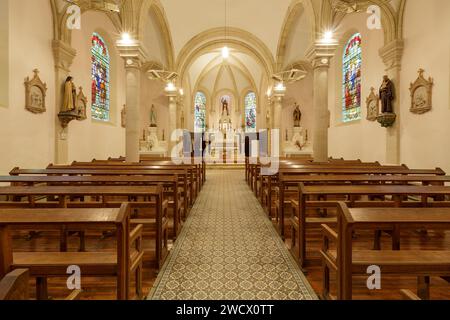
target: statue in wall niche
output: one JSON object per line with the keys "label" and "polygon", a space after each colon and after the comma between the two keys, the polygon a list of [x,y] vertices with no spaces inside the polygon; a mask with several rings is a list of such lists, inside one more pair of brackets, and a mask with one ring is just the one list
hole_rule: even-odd
{"label": "statue in wall niche", "polygon": [[228,100],[224,97],[221,99],[222,107],[222,117],[224,114],[226,110],[226,115],[229,116],[229,104]]}
{"label": "statue in wall niche", "polygon": [[298,104],[296,102],[294,106],[295,107],[293,115],[294,121],[294,127],[300,127],[300,126],[302,115],[301,111]]}
{"label": "statue in wall niche", "polygon": [[155,107],[154,105],[151,106],[150,117],[150,127],[157,127],[157,117]]}
{"label": "statue in wall niche", "polygon": [[64,86],[64,97],[63,101],[62,112],[72,112],[76,110],[76,100],[77,96],[76,92],[76,88],[73,82],[73,77],[69,76],[66,80]]}
{"label": "statue in wall niche", "polygon": [[380,88],[379,92],[379,96],[381,101],[382,107],[382,113],[393,113],[392,101],[393,101],[395,97],[394,94],[394,86],[392,82],[388,77],[386,74],[383,78],[383,82]]}

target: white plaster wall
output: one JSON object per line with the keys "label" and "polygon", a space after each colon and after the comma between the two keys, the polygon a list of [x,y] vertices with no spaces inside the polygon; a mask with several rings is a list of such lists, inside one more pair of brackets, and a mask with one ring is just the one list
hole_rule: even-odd
{"label": "white plaster wall", "polygon": [[[406,6],[404,26],[405,50],[403,58],[401,76],[402,86],[400,90],[401,98],[401,161],[412,167],[430,167],[441,166],[448,174],[450,170],[450,149],[449,145],[450,129],[450,100],[449,96],[450,78],[450,1],[444,0],[428,0],[424,6],[423,1],[408,1]],[[434,78],[433,97],[433,107],[432,111],[422,115],[416,115],[409,112],[411,100],[409,86],[417,77],[418,68],[424,68],[426,79],[430,76]]]}
{"label": "white plaster wall", "polygon": [[[87,115],[87,119],[83,121],[72,121],[69,125],[69,161],[89,161],[93,158],[99,159],[103,159],[125,155],[125,129],[121,127],[121,111],[123,106],[126,102],[125,91],[125,72],[123,59],[119,57],[115,48],[115,44],[117,33],[110,19],[105,14],[98,12],[90,11],[82,14],[82,24],[80,30],[74,30],[72,34],[72,47],[77,50],[77,55],[74,60],[71,69],[75,85],[83,87],[83,91],[88,100]],[[111,118],[109,122],[95,121],[91,117],[91,38],[93,32],[97,32],[103,37],[107,44],[109,51],[111,61],[110,78],[110,102]]]}
{"label": "white plaster wall", "polygon": [[0,3],[0,39],[3,39],[0,42],[0,107],[8,107],[9,103],[9,17],[9,0],[2,0]]}
{"label": "white plaster wall", "polygon": [[[51,9],[49,0],[15,0],[10,2],[10,27],[9,31],[10,41],[10,73],[9,78],[10,90],[9,104],[6,108],[0,107],[0,148],[1,152],[0,163],[0,174],[7,174],[14,166],[29,167],[44,167],[53,160],[54,150],[55,85],[53,56],[51,46],[53,34]],[[41,79],[47,83],[47,112],[39,115],[33,114],[25,110],[25,96],[24,77],[32,77],[34,68],[39,68]]]}
{"label": "white plaster wall", "polygon": [[[335,34],[340,43],[335,56],[332,60],[329,72],[329,103],[330,117],[329,142],[329,155],[335,157],[343,157],[347,159],[360,159],[364,161],[383,161],[385,158],[386,146],[384,129],[376,122],[366,120],[367,113],[366,104],[366,99],[370,93],[370,88],[374,86],[376,94],[385,72],[385,67],[378,53],[384,42],[383,37],[383,30],[368,30],[366,23],[368,17],[367,13],[351,14],[345,18],[339,26]],[[362,119],[360,120],[344,124],[341,120],[342,112],[342,61],[343,49],[350,37],[356,32],[360,32],[362,37]]]}

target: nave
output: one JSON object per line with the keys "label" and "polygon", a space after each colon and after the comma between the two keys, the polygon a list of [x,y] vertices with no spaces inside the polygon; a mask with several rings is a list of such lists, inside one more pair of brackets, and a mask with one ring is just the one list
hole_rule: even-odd
{"label": "nave", "polygon": [[245,183],[243,170],[211,170],[204,188],[195,204],[183,230],[158,278],[150,298],[154,299],[185,300],[309,300],[317,297],[265,214],[261,206]]}
{"label": "nave", "polygon": [[[368,208],[366,214],[378,207],[387,214],[387,223],[394,223],[398,217],[392,210],[396,206],[405,207],[403,222],[408,222],[407,215],[412,213],[412,222],[421,224],[415,228],[407,228],[397,235],[382,233],[378,238],[379,254],[389,253],[396,236],[402,253],[416,252],[418,259],[399,256],[390,262],[394,271],[382,276],[380,289],[372,290],[367,287],[368,276],[365,272],[353,275],[352,299],[388,299],[417,298],[415,292],[427,299],[449,299],[449,285],[445,278],[446,253],[450,244],[450,234],[445,228],[448,203],[445,198],[428,198],[432,195],[450,193],[448,187],[426,186],[427,183],[439,184],[450,179],[439,169],[416,169],[333,159],[327,164],[315,164],[307,159],[291,159],[280,161],[280,172],[268,176],[254,169],[262,165],[248,162],[247,170],[225,169],[209,169],[202,175],[196,166],[185,165],[194,171],[192,183],[182,184],[180,195],[194,194],[187,216],[181,214],[179,228],[174,228],[174,213],[182,210],[171,210],[166,217],[171,222],[158,218],[158,209],[154,207],[155,222],[133,215],[134,223],[147,223],[141,244],[145,254],[142,258],[138,286],[132,278],[127,286],[140,288],[138,298],[180,300],[216,299],[223,300],[274,300],[331,299],[337,287],[337,279],[343,275],[339,268],[329,275],[325,275],[324,237],[340,229],[333,220],[335,215],[343,214],[334,210],[337,200],[345,201],[353,207]],[[126,193],[135,192],[145,185],[167,180],[164,176],[174,175],[164,169],[164,161],[149,160],[130,169],[131,164],[118,161],[94,161],[90,163],[74,163],[69,166],[52,166],[48,169],[35,170],[15,168],[9,176],[0,177],[0,181],[36,185],[24,188],[19,186],[1,187],[0,194],[52,194],[51,187],[38,186],[45,181],[59,186],[58,198],[28,202],[34,197],[14,198],[2,203],[2,208],[29,207],[39,221],[33,220],[27,223],[48,224],[49,215],[61,222],[59,214],[39,208],[61,206],[61,194],[71,194],[64,207],[77,209],[52,209],[63,215],[66,211],[72,216],[63,222],[79,221],[73,215],[83,215],[81,207],[89,208],[92,223],[99,207],[120,207]],[[64,261],[51,261],[56,268],[76,263],[79,254],[94,252],[91,262],[103,268],[100,254],[112,253],[118,245],[114,234],[104,228],[92,226],[81,235],[73,234],[65,236],[56,229],[32,233],[15,230],[12,245],[12,252],[32,255],[37,252],[33,262],[19,267],[37,268],[51,255],[58,251],[69,252]],[[76,294],[76,299],[118,299],[118,277],[104,276],[82,276],[81,290],[68,291],[65,269],[59,276],[49,273],[49,269],[32,276],[26,288],[26,296],[33,299],[60,299]],[[326,212],[308,209],[309,225],[305,235],[306,258],[299,260],[298,245],[301,240],[294,231],[296,199],[299,195],[295,185],[298,181],[320,186],[323,195],[341,184],[344,190],[339,199],[329,195],[322,199]],[[374,253],[375,238],[372,230],[361,230],[353,233],[352,239],[354,252],[365,250],[366,254]],[[422,208],[419,216],[414,216],[414,207],[422,207],[425,200],[398,198],[395,206],[388,195],[381,197],[382,192],[391,193],[396,189],[397,194],[421,193],[429,202],[427,206],[441,209]],[[273,186],[286,184],[284,213],[285,219],[278,217],[280,187],[275,187],[270,211],[267,206],[269,180]],[[0,225],[10,224],[21,217],[17,211],[0,209]],[[402,272],[402,263],[412,264],[436,275],[422,280],[412,270]],[[373,199],[348,198],[353,189],[362,187],[366,194],[377,194]],[[74,196],[90,191],[85,187],[91,184],[100,198],[84,198],[83,203]],[[423,259],[424,250],[437,253],[437,265]],[[139,211],[153,204],[127,196],[128,200],[142,201]],[[112,193],[111,188],[116,188],[123,198],[104,195]],[[163,167],[151,172],[148,168],[150,163]],[[426,183],[423,188],[405,181]],[[306,201],[307,205],[321,206],[319,202]],[[164,234],[164,230],[169,231],[166,238],[158,238],[158,234]],[[61,237],[66,239],[66,248],[61,248]],[[7,242],[2,241],[3,252],[8,251]],[[40,230],[38,226],[29,227],[25,230]],[[423,223],[434,223],[428,230]],[[361,185],[352,188],[348,181]],[[170,191],[163,198],[171,199]],[[371,181],[371,185],[361,186],[365,182]],[[196,185],[202,185],[197,195]],[[185,204],[181,196],[180,209]],[[427,220],[425,215],[430,215],[434,220]],[[162,253],[160,262],[156,250]],[[111,187],[98,185],[99,181]],[[8,214],[19,215],[13,219]],[[435,270],[442,263],[441,271]],[[280,229],[284,231],[283,242]],[[437,214],[429,210],[439,210]]]}

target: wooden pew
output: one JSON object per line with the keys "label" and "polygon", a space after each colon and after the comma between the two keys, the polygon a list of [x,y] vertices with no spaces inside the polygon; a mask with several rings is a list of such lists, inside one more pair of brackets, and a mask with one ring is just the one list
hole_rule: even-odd
{"label": "wooden pew", "polygon": [[279,186],[278,213],[280,218],[279,231],[284,238],[284,219],[285,189],[284,182],[291,176],[320,175],[396,175],[440,175],[444,176],[445,172],[441,168],[431,169],[409,169],[405,166],[401,166],[397,168],[387,167],[361,167],[357,168],[337,167],[311,166],[312,167],[297,169],[285,169],[280,172],[282,175],[278,182]]}
{"label": "wooden pew", "polygon": [[[371,168],[374,167],[380,167],[381,165],[377,162],[346,161],[345,160],[339,161],[315,162],[311,160],[305,159],[299,159],[295,160],[289,159],[279,159],[277,164],[278,172],[282,171],[284,169],[294,169],[307,168],[311,166],[322,166],[337,167],[348,167],[346,168],[365,167]],[[259,163],[251,164],[249,166],[249,170],[250,180],[252,191],[257,187],[258,183],[261,179],[260,177],[261,169],[272,165],[271,163],[265,164]],[[388,166],[394,168],[408,168],[405,166]]]}
{"label": "wooden pew", "polygon": [[[418,279],[418,296],[422,299],[429,299],[429,276],[445,277],[450,275],[450,250],[407,250],[403,250],[399,247],[395,250],[355,250],[351,247],[353,242],[352,235],[356,230],[375,230],[389,228],[398,231],[407,229],[412,230],[423,227],[435,230],[450,230],[450,208],[350,208],[343,202],[338,203],[338,232],[336,233],[327,226],[323,224],[324,236],[324,245],[321,251],[324,269],[324,280],[329,281],[329,271],[333,270],[337,272],[338,279],[337,284],[337,299],[342,300],[352,299],[352,275],[367,275],[367,267],[373,265],[379,266],[384,274],[403,274],[416,275]],[[329,283],[324,283],[324,291],[325,297],[329,295]],[[330,250],[330,242],[336,242],[337,250]]]}
{"label": "wooden pew", "polygon": [[73,167],[82,168],[87,168],[96,167],[100,168],[107,167],[111,167],[132,168],[137,167],[145,169],[153,169],[161,167],[168,169],[175,168],[186,168],[190,174],[192,170],[192,172],[197,192],[196,193],[200,190],[206,178],[203,176],[204,172],[204,169],[201,164],[195,163],[193,160],[186,163],[178,164],[173,163],[171,160],[142,160],[138,163],[134,163],[111,161],[104,161],[94,160],[91,162],[80,162],[74,161],[70,166],[62,165],[50,165],[47,167],[48,169],[55,168],[55,169],[62,168],[69,168]]}
{"label": "wooden pew", "polygon": [[2,280],[0,277],[0,300],[29,300],[29,291],[28,287],[29,283],[29,269],[17,269],[7,274]]}
{"label": "wooden pew", "polygon": [[[276,174],[271,176],[277,178],[280,173],[284,173],[286,175],[293,174],[291,175],[305,174],[305,170],[309,169],[313,170],[324,169],[330,169],[349,170],[354,169],[361,170],[365,169],[382,168],[385,170],[408,170],[408,167],[404,165],[398,166],[382,166],[378,163],[349,163],[344,162],[334,163],[321,163],[314,162],[310,163],[280,163]],[[256,170],[254,176],[254,190],[257,197],[263,190],[259,191],[258,184],[262,187],[264,186],[264,179],[268,179],[268,175],[261,174],[263,166],[262,166]],[[319,174],[328,174],[331,172],[324,172]]]}
{"label": "wooden pew", "polygon": [[[135,286],[136,298],[142,299],[142,263],[143,255],[141,244],[142,225],[138,225],[130,232],[130,205],[125,203],[118,209],[0,209],[0,278],[15,269],[29,269],[31,276],[36,278],[36,290],[38,299],[47,299],[47,277],[67,277],[67,267],[74,265],[80,267],[82,276],[100,276],[117,277],[117,300],[130,299],[130,274],[134,272],[136,277]],[[57,226],[71,226],[85,229],[112,228],[116,229],[117,243],[117,252],[13,252],[10,227],[18,228],[31,225],[37,227],[46,225]]]}
{"label": "wooden pew", "polygon": [[[15,269],[6,275],[0,282],[0,301],[5,300],[29,300],[29,269]],[[74,290],[63,300],[78,300],[79,297],[82,291],[80,290]]]}
{"label": "wooden pew", "polygon": [[0,176],[0,183],[11,183],[12,186],[18,186],[22,185],[31,186],[43,184],[53,186],[61,185],[68,186],[143,186],[153,186],[162,185],[164,188],[164,196],[163,200],[168,200],[169,205],[172,209],[172,215],[173,223],[171,232],[173,240],[175,240],[181,228],[181,219],[185,217],[184,208],[182,205],[182,194],[178,188],[178,174],[171,174],[166,176],[89,176],[68,176],[64,175],[60,176]]}
{"label": "wooden pew", "polygon": [[87,167],[77,167],[67,166],[67,168],[61,167],[57,168],[53,167],[50,169],[26,169],[14,168],[10,173],[10,175],[40,175],[44,174],[61,175],[126,175],[138,175],[148,176],[155,175],[164,176],[172,174],[177,174],[179,178],[179,184],[185,191],[183,195],[185,202],[184,212],[188,213],[195,200],[195,182],[192,169],[189,174],[187,169],[178,167],[174,168],[153,166],[152,168],[135,166],[131,167],[112,166],[96,167],[91,166]]}
{"label": "wooden pew", "polygon": [[[396,184],[405,185],[413,183],[419,183],[423,185],[443,185],[450,182],[450,176],[434,175],[381,175],[377,174],[371,175],[362,174],[358,175],[303,175],[288,174],[280,171],[278,183],[274,187],[270,179],[268,185],[269,190],[265,195],[266,199],[261,201],[264,207],[265,207],[269,215],[272,216],[271,207],[272,203],[275,203],[275,220],[281,232],[282,225],[279,223],[284,222],[281,217],[285,218],[284,211],[286,204],[291,204],[291,200],[298,196],[298,184],[311,185],[375,185]],[[277,191],[278,199],[275,198],[272,191],[275,187]],[[280,203],[285,203],[282,209]],[[285,194],[289,190],[289,197]]]}
{"label": "wooden pew", "polygon": [[31,169],[21,169],[17,167],[10,171],[10,175],[15,176],[20,176],[24,175],[29,176],[33,175],[40,176],[46,175],[59,176],[113,176],[117,177],[122,176],[142,176],[146,177],[153,176],[158,176],[160,177],[170,175],[177,175],[179,178],[179,187],[181,187],[183,191],[183,207],[184,215],[187,216],[193,199],[193,191],[189,187],[186,169],[168,170],[120,170],[98,169]]}
{"label": "wooden pew", "polygon": [[[330,222],[330,217],[323,219],[319,218],[307,219],[306,209],[312,209],[337,208],[338,200],[327,201],[327,196],[348,197],[345,203],[352,207],[420,207],[424,208],[429,207],[450,207],[450,201],[429,201],[429,197],[440,196],[446,196],[450,195],[450,187],[442,186],[414,186],[392,185],[342,185],[334,186],[318,185],[306,186],[300,182],[298,200],[293,203],[294,210],[291,220],[291,233],[292,248],[298,247],[297,253],[293,248],[293,254],[298,257],[301,266],[305,267],[307,262],[306,249],[307,245],[306,240],[306,228],[310,225],[314,225],[319,226],[323,223],[328,224],[338,222],[334,217]],[[364,196],[393,196],[392,200],[379,201],[355,200],[358,197]],[[409,201],[409,196],[419,196],[422,201]],[[394,232],[393,237],[396,244],[398,244],[398,234]],[[312,196],[323,200],[308,201],[308,198]]]}
{"label": "wooden pew", "polygon": [[[168,224],[167,220],[168,202],[163,200],[163,193],[162,186],[105,186],[101,187],[91,186],[36,186],[32,187],[16,186],[10,187],[0,187],[0,194],[14,198],[21,197],[26,197],[28,201],[4,201],[0,202],[0,208],[117,208],[122,206],[123,202],[130,201],[129,205],[130,209],[134,211],[140,209],[154,209],[154,215],[144,219],[132,220],[132,224],[136,225],[144,223],[151,225],[155,230],[155,236],[151,238],[156,238],[155,252],[146,252],[147,255],[153,258],[158,269],[162,266],[168,253],[167,238],[168,240]],[[82,231],[83,229],[76,230],[64,228],[61,232],[61,241],[60,245],[61,251],[67,251],[67,235],[68,231]],[[54,198],[58,197],[58,201],[35,201],[35,198],[40,196]],[[80,240],[80,249],[82,252],[85,246],[83,235]],[[74,197],[82,197],[85,201],[70,201]],[[113,199],[116,197],[126,198],[126,201]],[[93,199],[99,199],[99,201],[86,200],[87,196]]]}

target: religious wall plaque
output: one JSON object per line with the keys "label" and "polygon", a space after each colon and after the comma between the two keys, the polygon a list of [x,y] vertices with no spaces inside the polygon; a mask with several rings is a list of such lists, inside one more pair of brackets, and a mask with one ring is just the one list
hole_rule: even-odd
{"label": "religious wall plaque", "polygon": [[411,105],[410,112],[417,114],[422,114],[427,112],[432,109],[432,94],[433,80],[430,76],[427,81],[423,76],[424,72],[423,68],[418,70],[419,75],[415,82],[410,84],[411,100]]}
{"label": "religious wall plaque", "polygon": [[46,83],[43,83],[39,77],[39,69],[33,69],[34,77],[30,80],[29,76],[25,80],[26,100],[25,98],[26,103],[25,108],[29,111],[33,113],[42,113],[46,111],[46,106],[45,102],[47,87]]}
{"label": "religious wall plaque", "polygon": [[376,121],[379,114],[379,97],[376,95],[373,87],[370,88],[371,92],[369,96],[368,96],[366,100],[367,110],[367,120],[372,121]]}

